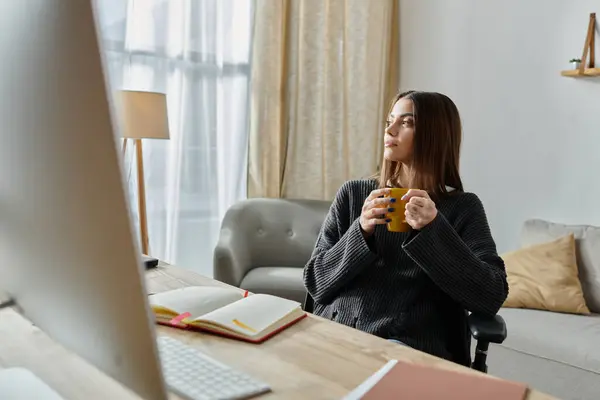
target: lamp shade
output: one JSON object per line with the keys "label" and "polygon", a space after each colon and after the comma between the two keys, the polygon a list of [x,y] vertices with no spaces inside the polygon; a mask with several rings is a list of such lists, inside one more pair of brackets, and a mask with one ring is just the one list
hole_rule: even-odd
{"label": "lamp shade", "polygon": [[122,137],[130,139],[169,139],[169,131],[167,110],[166,95],[161,93],[136,91],[124,91],[119,92],[118,104],[122,130]]}

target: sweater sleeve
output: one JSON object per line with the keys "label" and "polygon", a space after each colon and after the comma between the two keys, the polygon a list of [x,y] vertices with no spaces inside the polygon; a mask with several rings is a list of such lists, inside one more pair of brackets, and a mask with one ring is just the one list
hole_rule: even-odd
{"label": "sweater sleeve", "polygon": [[508,294],[508,286],[504,263],[497,253],[482,203],[476,195],[468,194],[459,206],[464,210],[456,222],[456,229],[440,211],[432,222],[411,237],[403,246],[407,254],[425,271],[435,284],[469,311],[491,316],[496,314],[504,302]]}
{"label": "sweater sleeve", "polygon": [[322,226],[314,249],[311,257],[304,268],[304,284],[308,292],[315,301],[324,304],[328,303],[343,287],[376,259],[376,253],[371,250],[363,235],[358,218],[350,222],[350,201],[347,183],[339,191]]}

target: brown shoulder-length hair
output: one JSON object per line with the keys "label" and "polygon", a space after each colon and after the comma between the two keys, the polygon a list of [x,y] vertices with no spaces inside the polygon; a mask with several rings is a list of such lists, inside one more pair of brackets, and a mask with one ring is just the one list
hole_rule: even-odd
{"label": "brown shoulder-length hair", "polygon": [[[431,92],[408,91],[396,95],[392,103],[390,110],[398,100],[404,98],[409,99],[413,102],[415,123],[414,127],[413,152],[411,168],[415,174],[411,186],[428,192],[430,196],[437,198],[448,194],[447,185],[459,192],[463,191],[463,185],[459,173],[459,165],[462,131],[460,116],[457,107],[451,99],[443,94]],[[399,186],[401,163],[396,161],[389,161],[384,158],[381,165],[381,169],[378,178],[379,187]]]}

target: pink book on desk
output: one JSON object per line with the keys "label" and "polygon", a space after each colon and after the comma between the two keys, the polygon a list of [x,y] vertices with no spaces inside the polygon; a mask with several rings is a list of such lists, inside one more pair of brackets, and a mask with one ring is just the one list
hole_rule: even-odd
{"label": "pink book on desk", "polygon": [[525,400],[528,390],[527,386],[522,384],[493,378],[483,375],[458,372],[431,367],[401,362],[397,362],[393,367],[360,398],[364,400],[401,400],[406,399],[433,400],[450,399],[473,400]]}

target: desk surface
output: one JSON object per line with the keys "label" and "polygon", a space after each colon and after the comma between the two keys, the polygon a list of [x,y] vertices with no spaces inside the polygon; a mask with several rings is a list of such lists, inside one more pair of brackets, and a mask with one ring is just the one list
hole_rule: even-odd
{"label": "desk surface", "polygon": [[[265,342],[257,345],[197,332],[190,332],[161,326],[157,327],[160,334],[167,334],[196,347],[219,360],[249,373],[267,382],[274,392],[257,398],[261,400],[282,399],[339,399],[361,383],[390,359],[398,359],[471,373],[477,372],[417,351],[309,314],[308,317]],[[58,345],[14,310],[9,308],[0,311],[0,367],[22,366],[30,369],[67,399],[137,399],[133,394],[76,356]],[[154,293],[191,285],[225,285],[186,270],[162,264],[157,268],[147,273],[148,291]],[[553,397],[531,390],[528,400],[549,400]]]}

